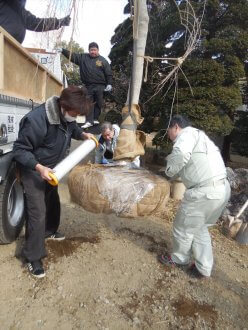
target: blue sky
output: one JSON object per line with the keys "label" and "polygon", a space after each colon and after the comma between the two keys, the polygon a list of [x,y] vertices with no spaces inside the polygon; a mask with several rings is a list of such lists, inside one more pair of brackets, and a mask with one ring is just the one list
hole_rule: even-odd
{"label": "blue sky", "polygon": [[[127,3],[127,0],[77,0],[78,8],[78,14],[74,32],[73,33],[73,40],[77,42],[82,47],[87,51],[88,45],[92,40],[99,44],[100,54],[107,58],[111,47],[110,40],[114,33],[115,28],[129,16],[123,14],[124,7]],[[63,40],[69,41],[72,34],[72,26],[64,28],[62,37],[60,31],[46,33],[36,33],[27,31],[26,37],[23,44],[24,47],[53,48],[53,44],[56,39],[60,38]],[[37,0],[27,0],[25,8],[38,17],[47,17],[48,10],[47,7],[48,0],[38,1],[43,6],[37,6]],[[50,14],[55,11],[58,18],[62,17],[68,14],[68,4],[72,1],[64,0],[51,0],[48,2],[52,5],[49,10]]]}

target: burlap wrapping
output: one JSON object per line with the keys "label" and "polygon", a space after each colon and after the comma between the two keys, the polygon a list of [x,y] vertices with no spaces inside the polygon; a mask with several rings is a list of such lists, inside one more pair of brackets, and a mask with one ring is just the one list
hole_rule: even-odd
{"label": "burlap wrapping", "polygon": [[94,164],[76,166],[71,172],[69,176],[68,183],[70,193],[72,201],[80,205],[86,210],[90,212],[107,214],[114,213],[123,217],[134,217],[151,215],[162,209],[168,200],[170,192],[170,186],[167,180],[146,170],[129,169],[124,167],[110,167]]}
{"label": "burlap wrapping", "polygon": [[118,138],[117,145],[114,151],[114,160],[120,160],[127,159],[133,161],[137,156],[144,155],[145,151],[144,148],[146,140],[146,136],[144,132],[136,130],[137,125],[141,124],[143,122],[143,118],[141,116],[141,112],[139,106],[132,104],[131,111],[132,115],[129,114],[129,110],[126,105],[122,110],[122,115],[123,121],[121,127],[120,133]]}

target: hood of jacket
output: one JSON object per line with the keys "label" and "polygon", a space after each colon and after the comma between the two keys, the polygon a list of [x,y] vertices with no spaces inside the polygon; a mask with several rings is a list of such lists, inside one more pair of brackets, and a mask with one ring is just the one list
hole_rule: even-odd
{"label": "hood of jacket", "polygon": [[57,125],[61,123],[61,111],[60,107],[58,103],[59,97],[55,96],[51,96],[45,103],[45,108],[49,123],[52,125]]}

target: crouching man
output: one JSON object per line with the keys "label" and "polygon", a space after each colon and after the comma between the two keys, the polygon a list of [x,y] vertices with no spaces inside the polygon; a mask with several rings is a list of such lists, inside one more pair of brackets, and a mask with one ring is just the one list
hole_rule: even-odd
{"label": "crouching man", "polygon": [[168,135],[173,144],[173,149],[171,154],[167,158],[167,164],[165,172],[166,176],[170,178],[180,176],[186,188],[184,196],[175,218],[173,225],[173,249],[171,255],[161,255],[157,257],[160,262],[169,266],[178,265],[186,265],[190,263],[191,255],[195,261],[189,269],[192,276],[199,278],[210,277],[213,265],[213,258],[211,240],[208,230],[209,226],[214,225],[220,216],[228,201],[230,196],[230,187],[226,177],[226,169],[218,148],[208,137],[204,132],[195,128],[191,127],[187,119],[179,115],[175,115],[171,120],[168,131]]}
{"label": "crouching man", "polygon": [[102,164],[107,164],[114,161],[113,160],[114,150],[117,144],[117,140],[119,135],[120,129],[119,125],[113,124],[113,125],[109,122],[103,122],[101,126],[101,134],[99,140],[99,145],[95,152],[95,163]]}
{"label": "crouching man", "polygon": [[[99,145],[95,152],[95,163],[100,164],[105,164],[113,163],[114,151],[117,145],[117,141],[120,133],[120,128],[117,124],[113,124],[113,125],[109,122],[103,122],[101,126],[101,134],[99,140]],[[136,156],[134,160],[130,163],[130,167],[133,168],[139,168],[140,166],[140,157]]]}
{"label": "crouching man", "polygon": [[22,251],[22,255],[27,262],[28,269],[31,274],[36,277],[44,277],[45,274],[42,263],[42,259],[47,255],[45,247],[45,238],[61,240],[65,237],[57,231],[60,223],[60,202],[57,187],[49,184],[50,177],[49,174],[52,170],[65,156],[69,148],[72,138],[79,140],[92,137],[92,135],[83,132],[77,125],[75,120],[78,115],[87,115],[92,106],[91,102],[86,89],[75,86],[70,86],[62,91],[60,97],[54,96],[48,99],[46,102],[24,116],[20,124],[20,128],[18,138],[14,144],[13,150],[15,159],[20,172],[20,177],[24,190],[26,221],[25,243]]}

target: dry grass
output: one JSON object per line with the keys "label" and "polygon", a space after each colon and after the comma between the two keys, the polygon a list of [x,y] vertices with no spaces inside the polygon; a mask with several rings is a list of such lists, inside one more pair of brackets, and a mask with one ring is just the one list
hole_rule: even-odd
{"label": "dry grass", "polygon": [[165,222],[170,223],[172,223],[175,217],[175,215],[179,206],[180,202],[181,201],[174,200],[170,198],[169,198],[168,202],[164,205],[164,208],[154,213],[154,217],[160,218],[165,220]]}

